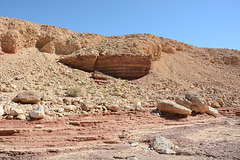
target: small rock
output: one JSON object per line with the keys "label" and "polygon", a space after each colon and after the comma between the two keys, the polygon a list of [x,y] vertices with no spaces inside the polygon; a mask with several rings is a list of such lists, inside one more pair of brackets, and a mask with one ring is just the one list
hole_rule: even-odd
{"label": "small rock", "polygon": [[24,114],[24,111],[22,109],[16,108],[11,108],[10,113],[10,115],[15,116],[19,115]]}
{"label": "small rock", "polygon": [[163,154],[173,154],[177,153],[172,149],[175,149],[175,145],[168,139],[164,138],[166,137],[158,136],[160,137],[155,138],[152,145],[153,149],[157,152]]}
{"label": "small rock", "polygon": [[20,120],[25,120],[26,118],[27,117],[23,114],[21,114],[16,117],[16,118]]}
{"label": "small rock", "polygon": [[108,80],[108,77],[104,74],[98,71],[94,71],[92,74],[92,78],[99,80]]}
{"label": "small rock", "polygon": [[128,156],[124,159],[131,160],[138,160],[138,158],[134,156]]}
{"label": "small rock", "polygon": [[130,146],[135,147],[139,145],[139,143],[137,142],[133,142],[135,143],[131,143]]}
{"label": "small rock", "polygon": [[207,110],[206,113],[214,116],[215,117],[217,117],[219,115],[218,110],[215,109],[209,106],[207,106]]}
{"label": "small rock", "polygon": [[40,128],[38,129],[43,128],[44,128],[44,125],[35,125],[34,129],[35,128]]}
{"label": "small rock", "polygon": [[107,109],[112,111],[115,112],[120,111],[120,107],[116,104],[110,104],[112,105],[107,105],[106,107]]}
{"label": "small rock", "polygon": [[20,93],[12,100],[17,103],[30,104],[36,104],[40,101],[40,97],[39,96],[36,92],[30,91],[24,91]]}
{"label": "small rock", "polygon": [[35,107],[34,111],[30,112],[30,117],[36,119],[40,119],[44,118],[45,115],[44,108],[43,106],[40,106],[36,108]]}
{"label": "small rock", "polygon": [[64,107],[65,110],[70,111],[74,111],[76,108],[76,106],[74,105],[68,105]]}
{"label": "small rock", "polygon": [[58,111],[60,113],[64,112],[64,108],[59,108]]}
{"label": "small rock", "polygon": [[220,108],[222,106],[216,101],[212,101],[211,103],[211,107],[216,108]]}
{"label": "small rock", "polygon": [[81,106],[82,110],[86,111],[90,111],[90,110],[94,109],[94,105],[91,103],[89,102],[85,102],[87,103],[82,103]]}
{"label": "small rock", "polygon": [[15,118],[11,115],[9,115],[5,118],[8,119],[12,119]]}
{"label": "small rock", "polygon": [[219,103],[222,108],[224,105],[224,103],[222,99],[218,98],[216,98],[215,101]]}
{"label": "small rock", "polygon": [[158,111],[169,113],[178,114],[185,115],[189,115],[191,114],[191,110],[183,106],[178,104],[173,101],[169,100],[160,100],[158,103],[157,107]]}

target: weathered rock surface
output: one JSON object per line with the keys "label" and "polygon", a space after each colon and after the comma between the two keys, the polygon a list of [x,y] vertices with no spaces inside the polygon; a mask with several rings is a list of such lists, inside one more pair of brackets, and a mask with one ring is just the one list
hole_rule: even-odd
{"label": "weathered rock surface", "polygon": [[174,150],[176,146],[168,139],[164,138],[166,137],[158,136],[160,137],[155,138],[152,144],[153,149],[157,152],[163,154],[175,154],[176,152]]}
{"label": "weathered rock surface", "polygon": [[207,108],[206,113],[214,116],[215,117],[217,117],[219,114],[218,110],[215,109],[209,106],[207,106]]}
{"label": "weathered rock surface", "polygon": [[[182,95],[175,97],[175,101],[176,103],[181,105],[189,109],[194,112],[199,113],[207,113],[216,117],[218,115],[218,111],[215,109],[209,106],[208,105],[204,98],[203,98],[198,95],[194,93],[187,93],[184,95]],[[213,101],[216,103],[215,106],[218,104],[217,108],[218,107],[220,107],[220,103],[219,105],[218,102]]]}
{"label": "weathered rock surface", "polygon": [[173,101],[169,100],[160,100],[158,103],[157,107],[158,111],[169,113],[178,114],[185,115],[189,115],[191,114],[191,110],[183,106],[178,104]]}
{"label": "weathered rock surface", "polygon": [[198,95],[193,93],[186,93],[185,95],[181,96],[177,96],[175,99],[175,101],[176,103],[186,107],[195,112],[204,113],[206,112],[207,108],[207,104],[205,100]]}
{"label": "weathered rock surface", "polygon": [[24,91],[20,93],[12,100],[17,103],[30,104],[36,104],[40,101],[40,97],[38,93],[31,91]]}
{"label": "weathered rock surface", "polygon": [[30,117],[36,119],[41,119],[45,117],[44,107],[42,106],[40,106],[36,108],[31,112],[30,113]]}
{"label": "weathered rock surface", "polygon": [[44,52],[60,54],[70,54],[75,51],[80,50],[78,49],[83,48],[98,44],[100,42],[104,39],[104,36],[99,35],[95,34],[75,33],[67,29],[57,27],[48,25],[42,25],[14,18],[0,17],[0,32],[1,30],[0,39],[0,46],[3,52],[8,53],[16,53],[20,49],[24,48],[35,47]]}

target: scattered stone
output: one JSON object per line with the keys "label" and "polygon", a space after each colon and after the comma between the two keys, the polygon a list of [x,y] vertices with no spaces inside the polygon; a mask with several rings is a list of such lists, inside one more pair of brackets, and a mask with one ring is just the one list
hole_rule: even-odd
{"label": "scattered stone", "polygon": [[90,111],[90,110],[94,109],[94,104],[93,104],[89,102],[85,102],[87,103],[82,103],[81,106],[82,110],[86,111]]}
{"label": "scattered stone", "polygon": [[157,152],[163,154],[175,154],[176,152],[174,150],[176,147],[170,140],[165,138],[165,137],[160,136],[156,138],[155,138],[152,144],[153,149]]}
{"label": "scattered stone", "polygon": [[212,101],[211,103],[211,107],[216,108],[220,108],[222,106],[216,101]]}
{"label": "scattered stone", "polygon": [[20,93],[12,100],[17,103],[30,104],[36,104],[40,101],[40,97],[39,96],[36,92],[30,91],[24,91]]}
{"label": "scattered stone", "polygon": [[137,160],[139,159],[135,156],[128,156],[124,159],[131,160]]}
{"label": "scattered stone", "polygon": [[121,110],[119,106],[116,104],[111,104],[106,106],[107,109],[112,111],[115,112],[120,111]]}
{"label": "scattered stone", "polygon": [[64,108],[58,108],[58,112],[60,113],[64,112]]}
{"label": "scattered stone", "polygon": [[45,115],[44,108],[43,106],[40,106],[36,108],[35,107],[34,111],[30,112],[30,117],[36,119],[40,119],[44,118]]}
{"label": "scattered stone", "polygon": [[18,108],[14,108],[12,107],[10,111],[10,115],[15,116],[17,116],[25,113],[24,112],[22,109]]}
{"label": "scattered stone", "polygon": [[224,105],[224,103],[222,99],[218,98],[216,98],[215,101],[219,103],[222,108]]}
{"label": "scattered stone", "polygon": [[176,114],[186,115],[190,115],[191,114],[191,110],[183,106],[178,104],[173,101],[169,100],[160,100],[158,103],[157,107],[158,111],[169,113]]}
{"label": "scattered stone", "polygon": [[139,143],[138,142],[134,142],[130,144],[130,146],[135,147],[139,145]]}
{"label": "scattered stone", "polygon": [[92,78],[99,80],[108,80],[108,77],[104,74],[103,73],[98,71],[94,71],[92,74]]}
{"label": "scattered stone", "polygon": [[75,105],[68,105],[63,108],[67,111],[73,111],[77,108],[76,107]]}
{"label": "scattered stone", "polygon": [[27,117],[23,114],[21,114],[16,117],[16,118],[20,120],[25,120],[26,118]]}
{"label": "scattered stone", "polygon": [[217,117],[219,114],[217,110],[209,106],[207,106],[207,110],[206,113],[214,116],[215,117]]}
{"label": "scattered stone", "polygon": [[38,129],[44,128],[44,125],[38,125],[40,124],[34,126],[36,127],[33,128],[40,128]]}

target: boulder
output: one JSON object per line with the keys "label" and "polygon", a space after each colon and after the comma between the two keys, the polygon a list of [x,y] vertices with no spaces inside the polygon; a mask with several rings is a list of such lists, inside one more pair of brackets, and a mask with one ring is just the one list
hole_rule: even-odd
{"label": "boulder", "polygon": [[17,103],[28,104],[37,104],[40,100],[40,95],[39,97],[38,93],[31,91],[24,91],[20,93],[12,100]]}
{"label": "boulder", "polygon": [[176,103],[185,107],[191,110],[192,111],[201,113],[205,113],[207,110],[207,102],[202,98],[198,95],[194,93],[185,93],[187,94],[175,97],[175,101]]}
{"label": "boulder", "polygon": [[188,93],[185,95],[187,100],[191,102],[191,110],[196,112],[205,113],[207,109],[207,103],[203,98],[198,95],[194,93]]}
{"label": "boulder", "polygon": [[176,147],[170,140],[165,138],[165,137],[160,136],[156,138],[155,138],[152,144],[153,149],[157,152],[163,154],[175,154],[176,152],[174,150]]}
{"label": "boulder", "polygon": [[45,117],[44,107],[42,106],[40,106],[36,108],[31,112],[30,113],[30,117],[36,119],[41,119]]}
{"label": "boulder", "polygon": [[176,114],[185,115],[189,115],[191,114],[191,110],[183,106],[178,104],[173,101],[169,100],[160,100],[157,105],[158,112],[159,111],[169,113]]}

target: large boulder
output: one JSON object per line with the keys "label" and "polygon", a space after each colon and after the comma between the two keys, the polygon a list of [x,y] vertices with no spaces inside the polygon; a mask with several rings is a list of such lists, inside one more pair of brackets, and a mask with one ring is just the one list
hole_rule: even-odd
{"label": "large boulder", "polygon": [[216,118],[218,114],[219,114],[217,110],[209,106],[208,105],[204,98],[203,98],[199,95],[195,93],[187,93],[184,95],[182,95],[175,97],[175,101],[176,103],[185,107],[189,109],[194,112],[199,113],[206,113],[215,116]]}
{"label": "large boulder", "polygon": [[178,104],[183,106],[197,113],[205,113],[207,110],[207,102],[201,97],[197,94],[193,93],[187,93],[184,95],[178,96],[175,98],[175,102]]}
{"label": "large boulder", "polygon": [[31,91],[24,91],[20,93],[12,100],[17,103],[28,104],[37,104],[40,100],[41,97],[40,97],[38,93]]}
{"label": "large boulder", "polygon": [[178,104],[173,101],[169,100],[160,100],[158,103],[157,107],[158,111],[169,113],[175,114],[186,115],[190,115],[192,111],[189,109],[183,106]]}
{"label": "large boulder", "polygon": [[163,154],[174,154],[177,153],[173,150],[178,147],[174,145],[170,140],[165,138],[165,137],[160,136],[156,138],[155,138],[152,144],[153,149],[157,152]]}

